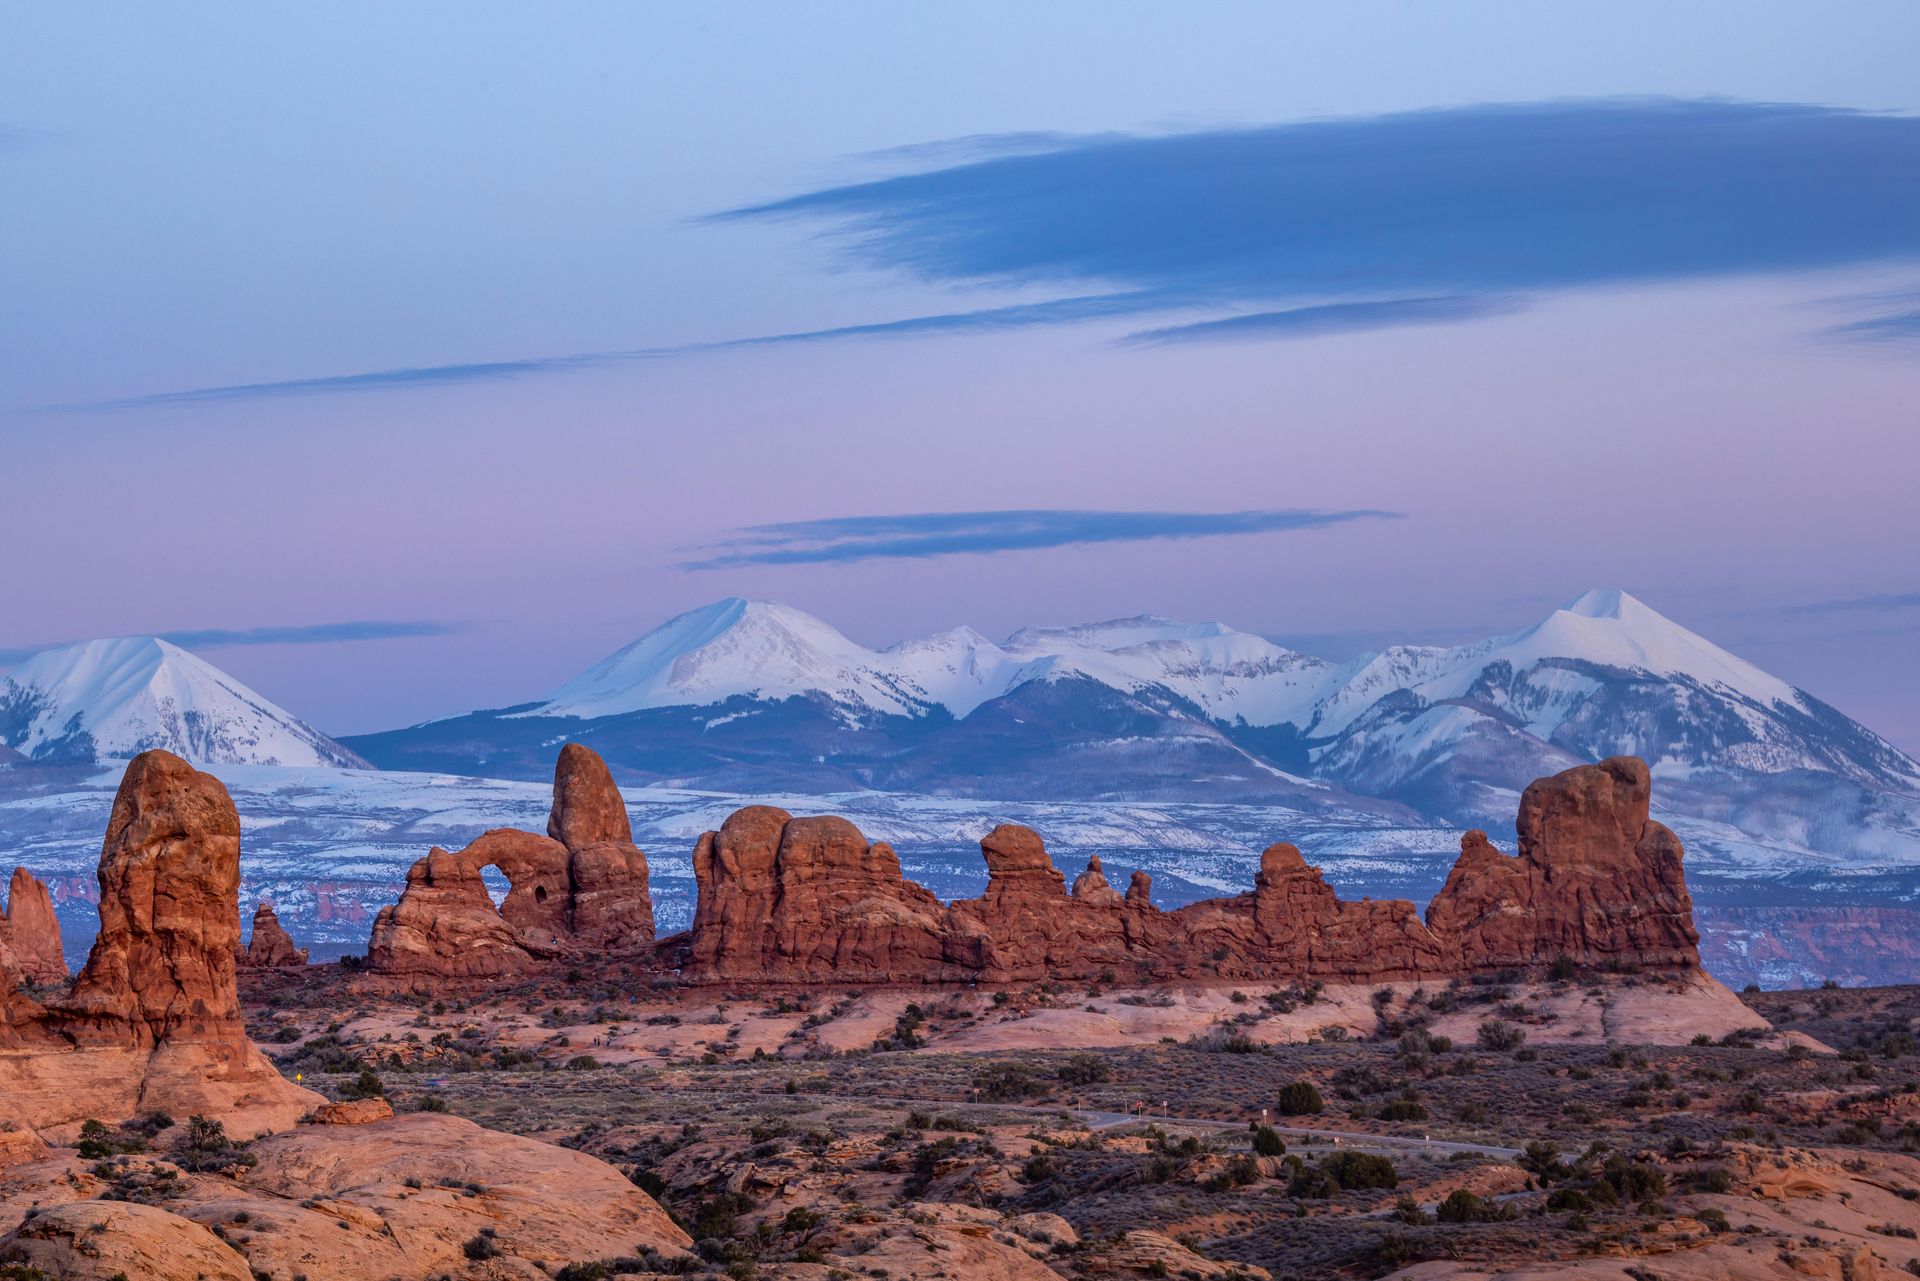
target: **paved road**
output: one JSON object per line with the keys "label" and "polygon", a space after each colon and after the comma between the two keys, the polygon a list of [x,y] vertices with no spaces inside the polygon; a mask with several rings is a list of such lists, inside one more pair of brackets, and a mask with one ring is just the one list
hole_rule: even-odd
{"label": "paved road", "polygon": [[[1132,1124],[1151,1124],[1220,1131],[1245,1131],[1248,1122],[1154,1114],[1140,1115],[1075,1107],[979,1102],[956,1099],[901,1098],[892,1096],[825,1094],[807,1090],[798,1098],[827,1099],[846,1104],[882,1104],[931,1109],[953,1108],[988,1109],[1043,1117],[1064,1114],[1078,1116],[1094,1130],[1113,1129]],[[1276,1125],[1272,1127],[1285,1138],[1304,1140],[1310,1145],[1427,1153],[1446,1156],[1462,1153],[1508,1159],[1521,1155],[1521,1149],[1491,1145],[1322,1128]],[[783,1092],[726,1090],[726,1094],[781,1098],[793,1098]]]}

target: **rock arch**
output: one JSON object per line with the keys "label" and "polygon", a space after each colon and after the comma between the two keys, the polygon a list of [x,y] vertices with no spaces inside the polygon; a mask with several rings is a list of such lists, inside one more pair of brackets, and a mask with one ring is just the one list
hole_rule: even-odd
{"label": "rock arch", "polygon": [[[650,949],[655,931],[645,855],[633,842],[624,803],[602,758],[581,744],[566,744],[556,764],[552,807],[546,835],[506,828],[489,830],[457,853],[436,847],[411,867],[401,899],[378,913],[370,937],[368,963],[377,972],[400,975],[490,977],[523,974],[545,960],[592,953]],[[482,875],[487,868],[497,869],[509,882],[508,894],[496,910]]]}

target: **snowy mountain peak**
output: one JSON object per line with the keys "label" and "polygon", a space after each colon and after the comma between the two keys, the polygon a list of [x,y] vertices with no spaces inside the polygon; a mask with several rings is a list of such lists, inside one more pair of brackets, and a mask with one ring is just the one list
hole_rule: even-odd
{"label": "snowy mountain peak", "polygon": [[1777,702],[1798,707],[1804,702],[1795,688],[1665,617],[1635,597],[1617,589],[1598,589],[1588,592],[1528,630],[1486,644],[1517,665],[1549,657],[1583,660],[1607,667],[1642,670],[1663,677],[1688,677],[1703,685],[1725,689],[1770,707]]}
{"label": "snowy mountain peak", "polygon": [[908,700],[866,671],[875,655],[818,618],[790,606],[735,597],[683,613],[605,659],[563,687],[531,714],[593,718],[659,707],[706,704],[741,695],[766,699],[818,692],[836,700],[903,713],[912,710]]}
{"label": "snowy mountain peak", "polygon": [[1596,588],[1588,591],[1562,608],[1564,612],[1595,618],[1607,618],[1620,619],[1632,611],[1653,612],[1636,598],[1618,588]]}
{"label": "snowy mountain peak", "polygon": [[38,759],[81,760],[128,756],[160,747],[199,763],[317,766],[357,766],[365,763],[348,750],[197,656],[157,637],[124,637],[93,640],[39,652],[22,662],[0,684],[0,742]]}

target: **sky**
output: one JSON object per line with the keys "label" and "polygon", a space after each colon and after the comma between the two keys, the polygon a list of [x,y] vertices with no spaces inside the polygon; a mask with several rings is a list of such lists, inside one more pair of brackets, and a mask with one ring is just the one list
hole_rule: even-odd
{"label": "sky", "polygon": [[0,657],[101,635],[169,634],[330,733],[356,733],[536,698],[672,614],[730,594],[784,600],[873,645],[966,622],[985,632],[1144,613],[1223,621],[1334,658],[1397,641],[1452,643],[1523,627],[1591,586],[1616,586],[1920,752],[1920,435],[1920,7],[1891,3],[1048,4],[13,6],[0,10],[0,319]]}

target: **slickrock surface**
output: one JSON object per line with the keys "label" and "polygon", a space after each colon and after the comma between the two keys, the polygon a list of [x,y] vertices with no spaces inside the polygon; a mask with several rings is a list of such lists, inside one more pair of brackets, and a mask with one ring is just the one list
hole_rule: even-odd
{"label": "slickrock surface", "polygon": [[[179,1177],[176,1192],[161,1207],[90,1198],[38,1210],[11,1227],[0,1250],[68,1281],[105,1281],[119,1273],[131,1278],[235,1278],[306,1276],[311,1281],[363,1281],[367,1278],[421,1279],[442,1275],[543,1276],[573,1261],[654,1251],[679,1256],[690,1241],[653,1200],[603,1161],[568,1149],[482,1128],[459,1118],[412,1113],[364,1124],[302,1126],[251,1145],[255,1165],[226,1174]],[[83,1162],[69,1170],[42,1168],[50,1200],[90,1186]],[[467,1242],[485,1239],[496,1254],[484,1270],[472,1273]]]}
{"label": "slickrock surface", "polygon": [[1294,846],[1279,843],[1266,850],[1253,892],[1164,912],[1151,905],[1149,880],[1137,873],[1124,898],[1114,892],[1095,858],[1069,891],[1036,832],[1003,824],[981,841],[990,881],[983,896],[946,905],[902,875],[895,852],[839,818],[796,818],[774,807],[749,806],[700,839],[693,856],[698,898],[686,973],[696,981],[893,982],[1307,978],[1347,982],[1387,982],[1445,977],[1569,958],[1581,966],[1621,961],[1659,966],[1695,966],[1699,959],[1677,837],[1649,818],[1650,780],[1645,764],[1634,758],[1616,758],[1537,781],[1522,796],[1517,856],[1502,855],[1477,831],[1466,836],[1459,861],[1423,921],[1406,900],[1343,902]]}
{"label": "slickrock surface", "polygon": [[239,819],[221,782],[165,751],[149,751],[130,762],[112,809],[99,867],[100,929],[85,967],[67,994],[42,1005],[0,985],[0,1125],[10,1120],[41,1131],[74,1128],[82,1119],[120,1120],[151,1110],[223,1116],[230,1132],[240,1137],[290,1125],[321,1099],[285,1081],[246,1036],[237,999],[234,958],[238,943]]}
{"label": "slickrock surface", "polygon": [[271,904],[262,901],[256,908],[249,942],[237,957],[241,965],[253,968],[281,968],[305,966],[308,961],[308,951],[297,946],[281,924]]}
{"label": "slickrock surface", "polygon": [[[10,881],[6,908],[0,915],[0,954],[9,953],[20,978],[34,983],[49,984],[67,982],[69,974],[63,951],[61,930],[47,886],[36,878],[24,867],[16,867]],[[7,967],[0,961],[0,970]]]}
{"label": "slickrock surface", "polygon": [[[496,978],[526,973],[555,958],[649,950],[655,938],[646,857],[633,842],[624,803],[605,764],[597,754],[578,744],[567,744],[558,758],[547,836],[507,828],[487,831],[458,853],[435,848],[411,867],[402,899],[377,914],[369,941],[369,966],[378,973],[412,977]],[[496,911],[481,875],[487,867],[497,867],[510,883],[507,899]]]}

